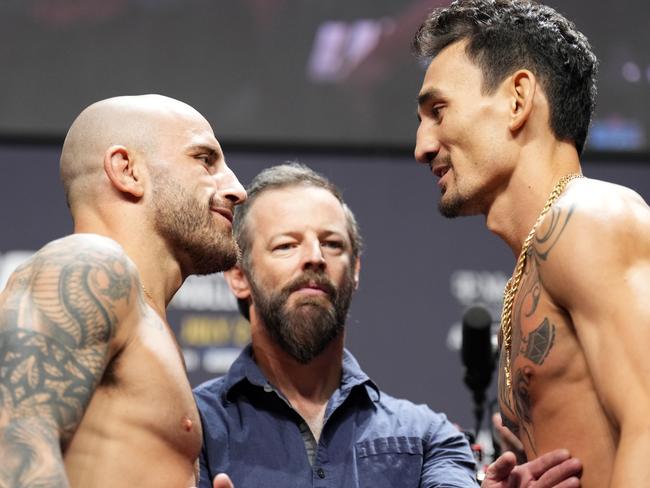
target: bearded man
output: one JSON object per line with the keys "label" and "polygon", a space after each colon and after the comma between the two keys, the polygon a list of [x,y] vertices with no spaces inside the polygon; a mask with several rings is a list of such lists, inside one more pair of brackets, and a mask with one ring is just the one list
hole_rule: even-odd
{"label": "bearded man", "polygon": [[[247,190],[249,200],[236,210],[233,229],[242,254],[240,264],[225,274],[242,312],[251,322],[252,340],[224,377],[206,382],[194,390],[205,430],[201,458],[201,487],[209,488],[215,475],[229,474],[236,487],[415,487],[476,487],[474,460],[466,438],[442,414],[382,392],[345,348],[345,321],[353,293],[359,282],[361,239],[354,215],[344,202],[338,189],[327,179],[304,166],[295,163],[271,167],[258,175]],[[577,486],[580,464],[560,450],[515,469],[511,458],[502,458],[489,468],[485,488],[528,486],[531,479],[540,479],[536,487]]]}
{"label": "bearded man", "polygon": [[11,276],[0,300],[0,487],[187,487],[197,485],[198,461],[202,438],[199,417],[176,340],[166,320],[166,306],[189,274],[206,274],[227,269],[237,262],[238,249],[232,235],[232,208],[246,199],[246,193],[227,164],[209,123],[195,109],[179,101],[158,95],[110,98],[90,105],[76,118],[65,139],[61,157],[61,177],[74,224],[74,234],[48,243]]}

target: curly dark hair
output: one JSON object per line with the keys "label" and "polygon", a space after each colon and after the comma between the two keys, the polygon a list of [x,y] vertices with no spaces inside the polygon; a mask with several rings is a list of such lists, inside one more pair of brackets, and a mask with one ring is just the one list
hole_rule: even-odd
{"label": "curly dark hair", "polygon": [[550,126],[557,139],[573,142],[579,154],[583,149],[595,104],[598,62],[586,37],[576,29],[575,25],[553,9],[530,0],[456,0],[450,6],[435,9],[420,27],[413,41],[415,52],[420,58],[429,61],[447,46],[459,41],[467,40],[466,54],[483,72],[483,94],[491,94],[505,78],[519,69],[528,69],[537,76],[548,98],[550,106]]}

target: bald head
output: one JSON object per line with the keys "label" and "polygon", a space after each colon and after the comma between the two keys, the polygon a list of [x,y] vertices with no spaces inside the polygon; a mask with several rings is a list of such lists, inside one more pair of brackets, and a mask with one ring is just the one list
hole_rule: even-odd
{"label": "bald head", "polygon": [[68,132],[63,146],[60,163],[60,172],[69,206],[74,210],[75,205],[92,195],[97,183],[103,172],[103,159],[106,152],[111,146],[120,145],[139,155],[150,155],[154,153],[161,137],[169,130],[173,123],[183,119],[203,122],[209,126],[200,113],[190,106],[177,100],[159,95],[142,95],[111,98],[97,102],[84,109],[73,123]]}

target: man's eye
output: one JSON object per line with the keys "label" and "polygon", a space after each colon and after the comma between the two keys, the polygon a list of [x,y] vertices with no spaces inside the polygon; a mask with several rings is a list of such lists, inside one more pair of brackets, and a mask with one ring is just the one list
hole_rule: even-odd
{"label": "man's eye", "polygon": [[293,247],[293,243],[282,243],[273,247],[273,251],[277,251],[288,250],[292,248]]}
{"label": "man's eye", "polygon": [[334,240],[330,240],[332,241],[324,241],[322,244],[323,247],[327,247],[335,249],[341,249],[344,247],[343,242]]}
{"label": "man's eye", "polygon": [[201,160],[206,166],[213,166],[214,162],[214,158],[209,155],[205,154],[206,155],[201,155],[197,156],[197,159]]}
{"label": "man's eye", "polygon": [[436,121],[440,121],[442,117],[442,109],[445,108],[441,105],[435,105],[431,107],[431,115]]}

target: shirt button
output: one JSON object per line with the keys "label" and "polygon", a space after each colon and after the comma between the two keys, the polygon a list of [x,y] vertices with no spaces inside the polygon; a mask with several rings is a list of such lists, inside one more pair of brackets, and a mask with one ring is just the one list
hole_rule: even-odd
{"label": "shirt button", "polygon": [[318,468],[316,472],[319,478],[324,479],[325,477],[325,472],[322,468]]}
{"label": "shirt button", "polygon": [[273,387],[269,384],[267,384],[269,383],[265,384],[263,388],[264,390],[264,391],[268,393],[273,391]]}

